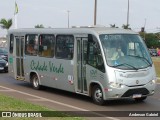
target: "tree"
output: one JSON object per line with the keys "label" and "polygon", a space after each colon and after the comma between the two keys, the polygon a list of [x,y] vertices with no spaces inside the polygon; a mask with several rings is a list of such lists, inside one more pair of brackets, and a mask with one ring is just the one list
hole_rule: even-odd
{"label": "tree", "polygon": [[148,48],[154,48],[156,44],[156,39],[154,34],[153,33],[149,33],[145,35],[145,41]]}
{"label": "tree", "polygon": [[110,24],[110,27],[113,28],[119,28],[114,24]]}
{"label": "tree", "polygon": [[[146,34],[147,36],[147,37],[152,35],[148,35],[147,34],[145,31],[145,27],[141,27],[141,31],[139,33],[141,37],[142,37],[145,42],[146,38]],[[152,37],[153,37],[154,36],[152,36]]]}
{"label": "tree", "polygon": [[159,41],[160,39],[160,31],[159,33],[155,33],[156,36]]}
{"label": "tree", "polygon": [[132,29],[128,26],[131,26],[129,24],[125,25],[124,23],[122,26],[123,29]]}
{"label": "tree", "polygon": [[7,29],[8,30],[12,25],[12,19],[5,20],[7,19],[3,18],[0,20],[0,25],[3,29]]}
{"label": "tree", "polygon": [[159,33],[155,33],[156,39],[156,43],[157,41],[156,46],[156,47],[160,48],[160,31]]}
{"label": "tree", "polygon": [[160,44],[159,39],[157,35],[159,33],[149,33],[141,32],[140,30],[139,34],[140,34],[143,39],[144,37],[144,33],[145,35],[145,41],[144,41],[146,44],[148,48],[158,48],[156,47],[160,48]]}
{"label": "tree", "polygon": [[44,28],[43,24],[38,24],[34,26],[36,27],[34,28]]}

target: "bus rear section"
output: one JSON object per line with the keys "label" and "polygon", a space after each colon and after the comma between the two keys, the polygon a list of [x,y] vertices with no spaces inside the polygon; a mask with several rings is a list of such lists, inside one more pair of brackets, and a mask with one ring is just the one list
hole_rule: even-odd
{"label": "bus rear section", "polygon": [[23,80],[25,79],[24,76],[25,78],[24,73],[24,58],[25,60],[24,51],[24,36],[18,33],[15,34],[11,33],[12,34],[8,34],[8,52],[9,50],[8,54],[9,72],[10,76],[11,76],[16,79],[19,80]]}

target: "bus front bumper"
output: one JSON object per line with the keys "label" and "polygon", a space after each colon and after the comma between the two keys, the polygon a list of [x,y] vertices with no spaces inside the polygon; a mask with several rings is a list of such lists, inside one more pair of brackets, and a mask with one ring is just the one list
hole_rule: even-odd
{"label": "bus front bumper", "polygon": [[119,85],[110,85],[108,90],[108,88],[106,89],[105,87],[104,94],[105,92],[104,96],[104,99],[107,100],[116,99],[131,98],[135,98],[149,96],[154,94],[156,85],[156,82],[152,80],[153,81],[151,81],[144,85],[139,86],[135,86]]}

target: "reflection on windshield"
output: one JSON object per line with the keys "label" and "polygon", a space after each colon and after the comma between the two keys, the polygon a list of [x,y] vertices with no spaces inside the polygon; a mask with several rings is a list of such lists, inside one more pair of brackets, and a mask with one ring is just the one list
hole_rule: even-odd
{"label": "reflection on windshield", "polygon": [[149,60],[144,57],[136,56],[129,55],[133,57],[136,57],[143,60],[150,66],[151,66],[153,65],[149,62],[151,61],[147,61]]}
{"label": "reflection on windshield", "polygon": [[115,66],[112,66],[116,68],[120,66],[126,66],[126,65],[134,69],[135,70],[139,70],[133,66],[126,63],[122,63],[124,64],[119,64]]}
{"label": "reflection on windshield", "polygon": [[106,34],[102,34],[101,36],[100,34],[100,39],[102,43],[103,48],[104,50],[107,63],[109,66],[118,68],[123,69],[140,69],[145,68],[152,65],[152,62],[149,54],[145,45],[143,41],[139,36],[140,35],[128,34],[116,34],[110,35]]}

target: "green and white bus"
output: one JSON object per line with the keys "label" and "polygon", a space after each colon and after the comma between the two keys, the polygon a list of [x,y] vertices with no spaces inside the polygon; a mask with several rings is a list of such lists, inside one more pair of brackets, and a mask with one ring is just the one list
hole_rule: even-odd
{"label": "green and white bus", "polygon": [[39,89],[43,86],[46,86],[89,96],[93,98],[94,103],[101,105],[107,100],[111,100],[125,98],[131,98],[137,101],[141,101],[145,99],[149,96],[154,94],[157,80],[154,66],[146,46],[140,35],[130,30],[126,30],[117,28],[97,27],[87,27],[89,28],[49,29],[44,28],[32,29],[14,29],[8,31],[9,69],[9,74],[15,78],[15,79],[30,82],[33,86],[34,89]]}

